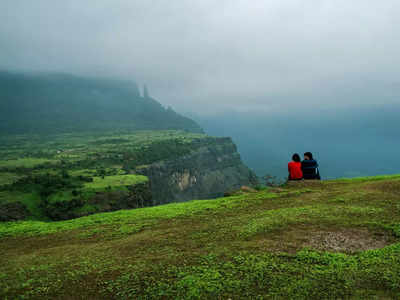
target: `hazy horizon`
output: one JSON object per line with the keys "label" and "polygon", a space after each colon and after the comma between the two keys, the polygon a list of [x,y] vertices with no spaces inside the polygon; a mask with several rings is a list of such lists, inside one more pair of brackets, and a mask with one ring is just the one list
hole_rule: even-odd
{"label": "hazy horizon", "polygon": [[396,103],[400,94],[399,67],[400,40],[396,38],[400,33],[400,24],[396,22],[400,9],[400,3],[396,1],[375,2],[371,1],[244,1],[108,1],[84,2],[74,0],[63,2],[40,0],[32,2],[17,0],[5,0],[0,3],[0,41],[2,48],[0,55],[0,69],[26,71],[59,72],[87,76],[97,76],[133,80],[140,85],[146,82],[152,95],[164,105],[170,105],[180,112],[191,112],[203,115],[227,111],[244,112],[282,112],[302,107],[331,109]]}

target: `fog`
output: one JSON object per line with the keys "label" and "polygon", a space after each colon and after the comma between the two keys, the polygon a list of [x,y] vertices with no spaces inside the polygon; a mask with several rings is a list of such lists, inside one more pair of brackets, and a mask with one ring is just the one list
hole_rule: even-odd
{"label": "fog", "polygon": [[330,112],[311,111],[300,114],[294,111],[278,113],[267,115],[263,113],[229,113],[219,114],[218,117],[212,116],[194,117],[209,134],[220,136],[231,136],[237,145],[243,161],[259,175],[269,174],[282,178],[287,178],[287,163],[291,160],[292,154],[297,152],[301,155],[306,152],[311,151],[319,162],[321,174],[324,179],[329,179],[341,177],[350,177],[369,176],[399,173],[400,167],[399,151],[400,147],[399,131],[400,121],[400,105],[388,105],[381,108],[360,108],[356,110],[341,109]]}
{"label": "fog", "polygon": [[266,112],[285,111],[303,108],[324,110],[383,105],[398,102],[400,91],[400,44],[399,1],[336,0],[222,1],[161,1],[98,0],[94,1],[14,0],[1,0],[0,5],[0,69],[27,71],[54,71],[84,75],[131,79],[140,84],[146,83],[152,95],[164,105],[170,105],[178,111],[206,115],[229,111],[240,112]]}
{"label": "fog", "polygon": [[88,1],[20,0],[1,0],[0,5],[0,70],[39,72],[57,72],[135,81],[139,85],[147,84],[151,96],[164,105],[193,118],[210,134],[231,136],[237,144],[244,161],[260,175],[268,173],[282,177],[286,176],[286,164],[293,152],[313,151],[320,160],[324,178],[395,173],[400,169],[400,160],[396,157],[400,146],[398,136],[400,105],[400,21],[400,2],[396,0],[375,1],[361,0],[274,0],[266,1],[224,0],[151,1],[105,0]]}

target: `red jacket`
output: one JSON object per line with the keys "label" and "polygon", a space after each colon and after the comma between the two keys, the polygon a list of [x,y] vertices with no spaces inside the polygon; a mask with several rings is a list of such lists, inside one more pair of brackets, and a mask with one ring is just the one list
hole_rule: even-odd
{"label": "red jacket", "polygon": [[290,180],[301,179],[303,178],[303,173],[301,167],[301,162],[296,162],[292,161],[288,163],[289,178]]}

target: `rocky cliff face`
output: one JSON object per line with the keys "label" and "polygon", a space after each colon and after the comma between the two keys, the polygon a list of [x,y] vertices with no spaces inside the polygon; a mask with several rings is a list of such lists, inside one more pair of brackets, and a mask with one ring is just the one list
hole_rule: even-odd
{"label": "rocky cliff face", "polygon": [[226,191],[238,189],[243,185],[251,185],[256,184],[257,180],[255,174],[247,167],[242,162],[239,154],[235,145],[230,138],[210,138],[206,139],[200,139],[193,142],[193,152],[178,158],[154,163],[145,167],[134,171],[149,177],[152,194],[152,204],[154,205],[198,199],[215,198],[223,195]]}

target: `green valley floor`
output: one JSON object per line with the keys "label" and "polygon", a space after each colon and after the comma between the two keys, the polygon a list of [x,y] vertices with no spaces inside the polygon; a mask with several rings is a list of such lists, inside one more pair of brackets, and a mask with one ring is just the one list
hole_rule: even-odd
{"label": "green valley floor", "polygon": [[30,221],[0,223],[0,299],[338,299],[400,299],[400,175],[317,182],[300,182],[276,188],[270,188],[255,192],[239,192],[233,196],[211,200],[200,200],[154,207],[97,214],[72,220],[56,222]]}

